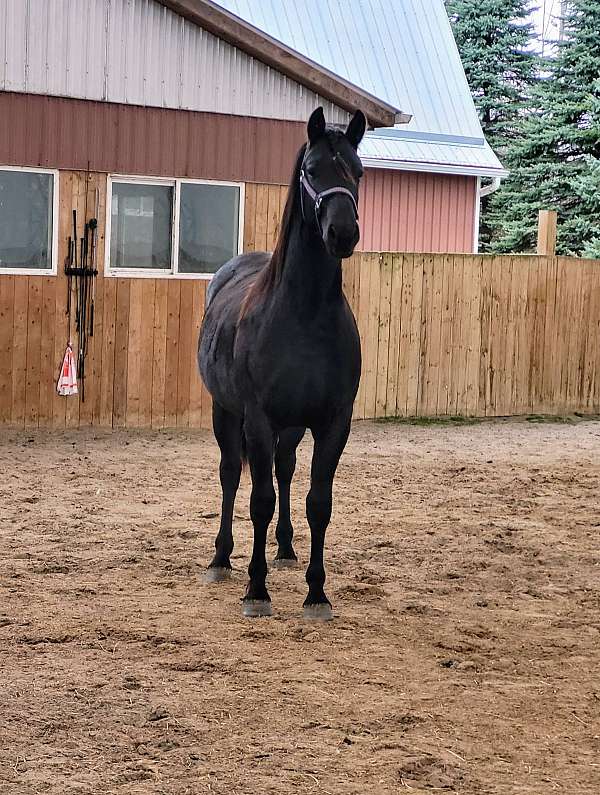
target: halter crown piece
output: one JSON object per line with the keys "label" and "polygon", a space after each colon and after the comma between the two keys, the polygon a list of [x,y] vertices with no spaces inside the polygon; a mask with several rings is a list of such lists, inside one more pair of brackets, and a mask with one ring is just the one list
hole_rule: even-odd
{"label": "halter crown piece", "polygon": [[300,188],[301,208],[303,220],[307,221],[304,209],[304,198],[303,189],[313,201],[314,205],[315,218],[319,231],[322,236],[322,230],[319,211],[324,199],[336,194],[341,194],[349,196],[351,200],[357,221],[359,217],[357,203],[355,197],[351,191],[344,187],[340,186],[333,187],[320,192],[315,191],[308,179],[304,170],[304,163],[303,161],[300,172]]}

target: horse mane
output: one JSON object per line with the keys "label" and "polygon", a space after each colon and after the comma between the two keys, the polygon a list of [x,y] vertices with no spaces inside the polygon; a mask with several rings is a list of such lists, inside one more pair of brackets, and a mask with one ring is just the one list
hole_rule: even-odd
{"label": "horse mane", "polygon": [[292,222],[295,214],[298,210],[300,173],[306,150],[306,142],[299,150],[293,169],[285,205],[275,246],[269,261],[259,272],[247,291],[241,303],[239,319],[241,321],[248,311],[259,303],[261,299],[271,292],[280,282],[282,275]]}

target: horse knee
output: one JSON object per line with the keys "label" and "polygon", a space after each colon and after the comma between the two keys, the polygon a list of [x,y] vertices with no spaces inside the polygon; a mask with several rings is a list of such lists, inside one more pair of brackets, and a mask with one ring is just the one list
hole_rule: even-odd
{"label": "horse knee", "polygon": [[275,461],[275,472],[278,483],[289,484],[292,480],[296,464],[296,455],[292,451],[292,453],[280,456],[276,456]]}
{"label": "horse knee", "polygon": [[270,487],[254,487],[252,491],[250,503],[250,513],[253,523],[267,526],[270,522],[274,514],[276,498],[275,491],[271,483]]}
{"label": "horse knee", "polygon": [[220,478],[222,486],[232,486],[236,487],[239,483],[241,475],[241,461],[227,460],[222,460],[219,469]]}
{"label": "horse knee", "polygon": [[325,529],[330,521],[332,509],[332,483],[313,483],[307,497],[306,503],[307,517],[311,529]]}

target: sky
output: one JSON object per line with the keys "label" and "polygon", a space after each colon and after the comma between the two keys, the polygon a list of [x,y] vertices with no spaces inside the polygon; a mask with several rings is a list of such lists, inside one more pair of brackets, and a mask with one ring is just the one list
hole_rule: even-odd
{"label": "sky", "polygon": [[556,39],[558,35],[558,24],[556,17],[560,11],[560,0],[535,0],[535,6],[538,6],[537,10],[532,12],[532,18],[535,25],[536,31],[540,37],[538,44],[538,49],[541,49],[541,37],[545,32],[544,39],[549,40]]}

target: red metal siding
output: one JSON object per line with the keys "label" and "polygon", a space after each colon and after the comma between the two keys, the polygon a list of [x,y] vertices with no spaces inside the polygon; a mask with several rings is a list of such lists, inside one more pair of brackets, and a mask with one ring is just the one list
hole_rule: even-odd
{"label": "red metal siding", "polygon": [[361,236],[360,249],[364,251],[383,251],[473,253],[477,181],[475,177],[372,169],[366,171],[361,187],[360,207],[361,219]]}
{"label": "red metal siding", "polygon": [[156,108],[4,92],[0,92],[0,164],[25,165],[61,169],[162,176],[173,176],[283,184],[289,181],[293,162],[305,135],[305,124],[297,122]]}

